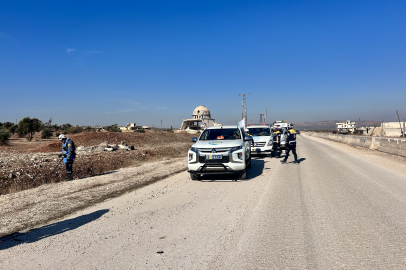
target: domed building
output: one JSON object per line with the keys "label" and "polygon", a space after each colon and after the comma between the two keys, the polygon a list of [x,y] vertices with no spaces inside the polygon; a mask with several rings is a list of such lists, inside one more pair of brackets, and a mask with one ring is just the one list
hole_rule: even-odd
{"label": "domed building", "polygon": [[210,110],[209,112],[208,108],[202,105],[196,107],[194,111],[193,110],[192,118],[195,119],[202,119],[206,118],[210,119],[211,117]]}
{"label": "domed building", "polygon": [[220,126],[222,125],[218,123],[215,121],[216,120],[211,118],[211,114],[208,108],[202,105],[196,107],[193,112],[192,115],[192,119],[183,119],[182,125],[179,131],[185,131],[196,132],[212,126]]}

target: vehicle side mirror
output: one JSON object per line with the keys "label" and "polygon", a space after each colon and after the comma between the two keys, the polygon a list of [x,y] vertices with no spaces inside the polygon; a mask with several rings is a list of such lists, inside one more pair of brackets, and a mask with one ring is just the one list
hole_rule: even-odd
{"label": "vehicle side mirror", "polygon": [[248,135],[246,135],[244,139],[244,141],[253,141],[253,137]]}
{"label": "vehicle side mirror", "polygon": [[192,140],[192,142],[197,142],[197,137],[193,137]]}

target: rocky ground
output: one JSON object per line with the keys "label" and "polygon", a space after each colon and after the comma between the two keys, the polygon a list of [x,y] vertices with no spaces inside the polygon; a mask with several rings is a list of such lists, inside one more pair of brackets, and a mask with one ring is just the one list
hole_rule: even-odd
{"label": "rocky ground", "polygon": [[[94,132],[69,135],[77,147],[77,155],[74,165],[74,178],[77,179],[101,174],[122,168],[165,159],[184,156],[191,144],[191,134],[147,131],[146,133],[126,132],[122,133],[104,132]],[[40,186],[46,183],[55,183],[63,181],[66,175],[63,162],[59,162],[58,155],[61,151],[61,142],[56,139],[50,140],[40,140],[38,133],[31,143],[22,138],[13,137],[8,145],[0,146],[0,195],[21,191]]]}

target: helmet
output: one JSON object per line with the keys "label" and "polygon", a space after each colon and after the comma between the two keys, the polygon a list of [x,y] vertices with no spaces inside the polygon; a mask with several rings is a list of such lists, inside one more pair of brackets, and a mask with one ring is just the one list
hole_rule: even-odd
{"label": "helmet", "polygon": [[58,136],[58,140],[63,141],[61,140],[66,139],[66,135],[62,134],[61,134]]}

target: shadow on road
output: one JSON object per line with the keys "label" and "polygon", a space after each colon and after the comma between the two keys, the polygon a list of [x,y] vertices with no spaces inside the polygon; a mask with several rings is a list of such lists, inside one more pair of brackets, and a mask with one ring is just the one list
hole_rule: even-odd
{"label": "shadow on road", "polygon": [[[306,158],[299,158],[298,161],[299,165],[302,161],[306,160]],[[286,163],[287,164],[292,163],[295,161],[293,160]]]}
{"label": "shadow on road", "polygon": [[264,165],[267,161],[263,161],[264,157],[252,157],[251,161],[252,163],[251,169],[248,169],[247,174],[247,179],[239,179],[239,175],[214,175],[210,174],[204,175],[201,178],[201,182],[212,182],[214,181],[219,182],[240,181],[249,181],[258,176],[261,175],[264,169]]}
{"label": "shadow on road", "polygon": [[79,227],[95,220],[99,218],[110,210],[104,209],[88,214],[84,215],[71,219],[65,220],[31,230],[25,233],[16,233],[0,238],[0,250],[7,249],[18,245],[24,243],[32,243],[46,238],[55,235],[63,233],[70,230],[73,230]]}

